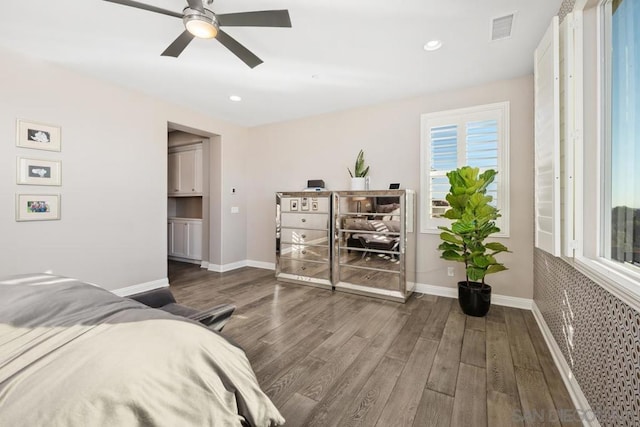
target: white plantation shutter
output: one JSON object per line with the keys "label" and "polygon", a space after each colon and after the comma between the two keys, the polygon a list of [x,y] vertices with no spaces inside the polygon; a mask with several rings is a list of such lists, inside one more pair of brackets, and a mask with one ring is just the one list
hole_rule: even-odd
{"label": "white plantation shutter", "polygon": [[[494,119],[489,120],[477,121],[467,123],[466,144],[466,160],[465,164],[474,167],[478,167],[482,171],[488,169],[501,170],[498,163],[499,157],[498,144],[499,144],[498,121]],[[492,204],[497,207],[499,201],[498,192],[498,184],[503,176],[499,173],[496,177],[495,181],[487,188],[487,195],[491,195],[494,198]]]}
{"label": "white plantation shutter", "polygon": [[441,216],[447,208],[447,205],[445,197],[449,190],[449,185],[446,173],[451,170],[456,168],[458,160],[458,132],[457,125],[446,125],[442,126],[436,126],[430,129],[431,147],[431,158],[429,183],[429,188],[431,196],[430,210],[429,214],[431,218],[437,218]]}
{"label": "white plantation shutter", "polygon": [[487,193],[493,197],[493,204],[500,209],[502,215],[497,224],[501,229],[500,236],[508,236],[508,192],[506,188],[508,181],[508,112],[509,102],[500,103],[422,115],[422,165],[421,220],[422,232],[438,232],[437,225],[449,225],[450,221],[442,217],[448,206],[446,198],[450,186],[446,174],[450,171],[466,165],[477,167],[481,170],[494,169],[498,171],[497,179],[488,189]]}
{"label": "white plantation shutter", "polygon": [[559,34],[560,40],[560,123],[561,195],[562,254],[572,258],[577,247],[574,228],[575,207],[583,204],[575,187],[575,177],[576,165],[581,164],[576,159],[581,158],[583,117],[582,78],[582,11],[576,11],[566,15],[561,25]]}
{"label": "white plantation shutter", "polygon": [[535,246],[555,256],[561,256],[561,245],[560,222],[561,218],[560,205],[560,117],[559,72],[559,26],[558,17],[554,17],[551,25],[545,34],[534,54],[535,131]]}

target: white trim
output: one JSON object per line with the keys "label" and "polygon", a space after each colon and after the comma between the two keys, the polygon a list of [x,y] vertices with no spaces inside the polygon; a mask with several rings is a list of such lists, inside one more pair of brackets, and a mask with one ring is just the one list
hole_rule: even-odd
{"label": "white trim", "polygon": [[596,427],[600,426],[590,405],[573,374],[560,349],[537,306],[534,301],[532,311],[534,316],[552,356],[555,364],[558,369],[574,405],[580,414],[584,426],[591,426]]}
{"label": "white trim", "polygon": [[247,266],[247,260],[243,260],[237,262],[221,265],[209,263],[207,269],[210,271],[217,272],[221,273],[237,269]]}
{"label": "white trim", "polygon": [[244,267],[251,267],[264,269],[271,270],[275,270],[275,263],[266,262],[251,260],[243,260],[237,262],[221,265],[210,263],[206,263],[206,268],[204,265],[204,261],[202,268],[205,268],[213,272],[217,272],[221,273],[237,269]]}
{"label": "white trim", "polygon": [[457,299],[458,297],[457,289],[448,287],[441,286],[437,286],[426,284],[420,283],[416,283],[415,287],[414,292],[420,293]]}
{"label": "white trim", "polygon": [[532,310],[533,301],[532,299],[517,297],[508,296],[506,295],[494,294],[491,298],[491,302],[496,305],[528,310]]}
{"label": "white trim", "polygon": [[[508,296],[506,295],[492,294],[491,299],[491,303],[495,305],[531,310],[533,303],[532,299]],[[421,283],[417,283],[414,292],[457,299],[458,295],[457,288],[431,285]]]}
{"label": "white trim", "polygon": [[167,258],[170,260],[199,265],[201,265],[201,261],[199,260],[187,258],[180,257],[174,256],[168,256]]}
{"label": "white trim", "polygon": [[266,262],[250,260],[247,260],[247,266],[252,267],[271,270],[275,270],[275,263]]}
{"label": "white trim", "polygon": [[124,297],[156,289],[164,288],[169,286],[168,278],[164,278],[153,281],[147,282],[113,290],[110,291],[119,296]]}
{"label": "white trim", "polygon": [[203,261],[205,260],[201,261],[201,268],[208,269],[208,268],[210,264],[208,261]]}

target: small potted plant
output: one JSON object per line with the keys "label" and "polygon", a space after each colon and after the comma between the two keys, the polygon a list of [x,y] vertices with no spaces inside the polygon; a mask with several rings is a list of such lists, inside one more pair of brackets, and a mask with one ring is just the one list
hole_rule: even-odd
{"label": "small potted plant", "polygon": [[495,257],[498,253],[510,251],[500,242],[484,242],[489,236],[500,231],[494,221],[501,216],[497,208],[491,205],[492,196],[486,194],[487,188],[494,181],[497,171],[490,169],[480,174],[478,168],[465,166],[447,173],[451,189],[445,198],[450,206],[443,216],[454,221],[450,227],[437,227],[443,231],[440,235],[442,242],[438,248],[442,253],[441,258],[465,263],[466,280],[458,283],[459,304],[465,314],[478,317],[484,316],[490,308],[491,294],[491,287],[485,283],[485,275],[499,272],[507,269],[503,264],[498,262]]}
{"label": "small potted plant", "polygon": [[362,149],[358,153],[355,163],[354,171],[353,172],[348,167],[348,171],[351,177],[351,190],[366,190],[366,178],[368,174],[369,170],[369,166],[365,166],[364,153]]}

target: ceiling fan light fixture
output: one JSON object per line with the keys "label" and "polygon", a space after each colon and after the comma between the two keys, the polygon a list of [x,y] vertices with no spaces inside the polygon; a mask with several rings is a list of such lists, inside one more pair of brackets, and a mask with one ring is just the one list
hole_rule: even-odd
{"label": "ceiling fan light fixture", "polygon": [[184,13],[183,21],[186,29],[190,33],[195,37],[205,39],[215,38],[218,33],[218,23],[212,12],[206,9],[204,14],[201,12],[190,8],[186,8],[183,13]]}

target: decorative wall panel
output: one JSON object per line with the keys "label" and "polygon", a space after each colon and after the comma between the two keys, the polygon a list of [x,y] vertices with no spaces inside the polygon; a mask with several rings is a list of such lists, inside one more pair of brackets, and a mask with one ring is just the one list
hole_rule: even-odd
{"label": "decorative wall panel", "polygon": [[591,407],[603,426],[640,426],[640,314],[561,259],[536,249],[534,257],[534,299]]}

